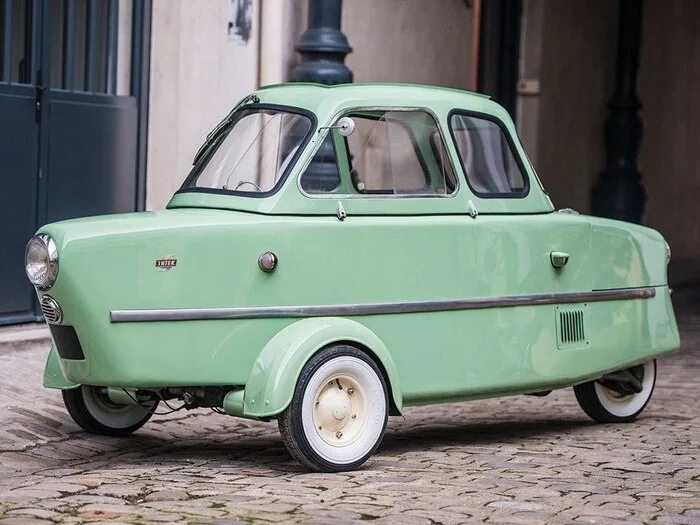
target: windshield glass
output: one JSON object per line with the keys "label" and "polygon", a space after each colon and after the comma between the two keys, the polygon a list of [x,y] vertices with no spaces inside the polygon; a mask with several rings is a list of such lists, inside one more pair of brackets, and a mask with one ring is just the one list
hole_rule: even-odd
{"label": "windshield glass", "polygon": [[208,147],[213,151],[205,152],[205,158],[185,182],[183,188],[205,188],[250,193],[268,192],[275,188],[291,166],[292,161],[312,127],[311,119],[305,115],[279,110],[253,108],[240,111],[235,114],[232,123],[210,138],[214,142]]}

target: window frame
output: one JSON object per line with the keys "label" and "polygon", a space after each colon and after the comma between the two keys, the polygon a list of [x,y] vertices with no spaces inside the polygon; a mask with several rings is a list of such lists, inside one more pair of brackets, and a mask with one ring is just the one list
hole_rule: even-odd
{"label": "window frame", "polygon": [[[482,199],[521,199],[525,198],[529,195],[531,186],[529,173],[527,171],[511,134],[503,121],[494,115],[486,113],[455,108],[450,111],[447,116],[447,124],[455,151],[466,182],[469,188],[474,195]],[[477,118],[483,120],[489,121],[497,125],[508,143],[511,153],[520,171],[524,181],[524,186],[522,190],[503,193],[486,193],[475,190],[470,181],[454,132],[452,124],[452,118],[456,115]]]}
{"label": "window frame", "polygon": [[[338,137],[343,143],[343,151],[335,150],[342,183],[337,188],[342,189],[348,185],[354,189],[354,193],[325,192],[321,193],[308,193],[301,186],[301,179],[308,166],[320,145],[314,150],[297,178],[297,187],[301,194],[309,198],[375,199],[380,198],[400,199],[411,198],[417,199],[432,198],[455,198],[460,194],[461,184],[454,161],[451,157],[445,133],[441,121],[433,111],[426,107],[418,107],[362,106],[345,108],[338,112],[329,121],[334,124],[340,118],[356,113],[381,111],[386,112],[422,112],[428,114],[433,120],[445,148],[455,181],[455,188],[451,193],[439,194],[409,194],[359,192],[354,185],[351,179],[352,166],[350,164],[349,150],[346,137]],[[409,130],[409,135],[422,168],[427,169],[420,146],[416,143],[414,134]],[[336,146],[336,138],[334,134],[334,146]],[[345,161],[348,166],[342,166]],[[334,131],[329,129],[328,134]]]}
{"label": "window frame", "polygon": [[[443,142],[445,155],[448,159],[449,164],[452,169],[452,174],[454,181],[455,185],[454,190],[450,193],[455,193],[457,190],[459,182],[459,178],[457,174],[452,165],[452,161],[448,158],[451,157],[450,153],[447,147],[447,143]],[[428,141],[433,155],[436,160],[436,164],[444,170],[444,165],[440,166],[440,163],[438,159],[442,158],[437,150],[437,146],[434,139],[435,135],[432,133]],[[447,190],[447,183],[444,184]]]}
{"label": "window frame", "polygon": [[[310,127],[282,175],[277,181],[274,187],[265,192],[250,192],[191,186],[187,186],[199,175],[203,168],[220,146],[210,147],[208,152],[198,160],[185,178],[182,184],[175,194],[202,193],[259,198],[265,198],[277,194],[285,184],[291,173],[296,167],[299,159],[306,149],[313,136],[317,133],[318,120],[314,113],[304,108],[277,104],[259,103],[245,105],[239,108],[231,115],[232,117],[243,111],[266,109],[300,115],[310,119]],[[217,143],[223,141],[228,135],[228,132],[217,139]]]}

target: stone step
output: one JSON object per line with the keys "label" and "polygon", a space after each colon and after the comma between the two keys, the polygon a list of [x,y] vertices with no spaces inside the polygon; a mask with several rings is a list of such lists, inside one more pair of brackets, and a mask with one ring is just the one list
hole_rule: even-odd
{"label": "stone step", "polygon": [[17,350],[26,349],[40,345],[51,345],[49,329],[45,323],[32,323],[29,324],[0,327],[0,353]]}

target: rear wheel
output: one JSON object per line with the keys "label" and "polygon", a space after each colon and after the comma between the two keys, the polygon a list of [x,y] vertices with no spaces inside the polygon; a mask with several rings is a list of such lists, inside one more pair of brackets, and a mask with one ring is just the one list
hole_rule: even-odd
{"label": "rear wheel", "polygon": [[650,399],[655,386],[656,376],[656,360],[648,362],[617,373],[607,375],[598,380],[575,386],[574,391],[579,404],[589,417],[601,423],[613,423],[633,421],[643,411]]}
{"label": "rear wheel", "polygon": [[103,387],[82,385],[76,389],[62,390],[64,403],[68,412],[74,421],[87,432],[100,435],[119,437],[127,436],[143,426],[150,418],[158,405],[158,401],[150,401],[137,405],[127,405],[117,404],[111,401]]}
{"label": "rear wheel", "polygon": [[360,466],[374,453],[382,438],[386,427],[388,415],[387,388],[382,374],[375,363],[364,353],[350,346],[338,345],[322,350],[306,364],[299,377],[291,403],[278,420],[281,437],[291,455],[301,463],[316,471],[331,472],[352,470]]}

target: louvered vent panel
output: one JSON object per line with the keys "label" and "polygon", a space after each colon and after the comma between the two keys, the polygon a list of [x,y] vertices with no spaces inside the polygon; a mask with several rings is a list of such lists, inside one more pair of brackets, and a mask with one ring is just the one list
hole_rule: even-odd
{"label": "louvered vent panel", "polygon": [[584,309],[566,309],[568,310],[558,309],[558,321],[557,325],[559,347],[584,346],[588,344],[586,337]]}

